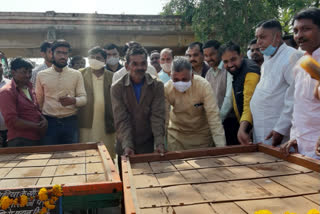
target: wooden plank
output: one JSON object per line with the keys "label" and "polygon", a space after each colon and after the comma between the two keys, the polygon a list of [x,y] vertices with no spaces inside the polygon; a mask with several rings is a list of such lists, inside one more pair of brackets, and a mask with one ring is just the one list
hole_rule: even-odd
{"label": "wooden plank", "polygon": [[314,194],[310,195],[305,195],[304,197],[319,205],[320,205],[320,194]]}
{"label": "wooden plank", "polygon": [[17,159],[32,160],[46,159],[50,159],[51,158],[53,154],[51,153],[35,154],[31,153],[33,154],[24,154],[20,156],[17,157]]}
{"label": "wooden plank", "polygon": [[119,174],[118,176],[114,168],[112,170],[111,168],[113,165],[112,159],[107,151],[106,146],[101,142],[97,144],[98,148],[98,149],[102,163],[104,173],[108,180],[112,181],[112,180],[116,179],[116,181],[119,181],[120,179]]}
{"label": "wooden plank", "polygon": [[312,170],[302,166],[295,164],[285,161],[280,163],[288,167],[298,171],[302,173],[312,172]]}
{"label": "wooden plank", "polygon": [[238,166],[236,167],[230,167],[212,168],[200,169],[198,170],[200,174],[204,176],[207,180],[212,181],[221,181],[229,179],[234,179],[257,178],[262,177],[262,175],[251,169],[245,166]]}
{"label": "wooden plank", "polygon": [[42,177],[53,176],[54,176],[57,169],[57,166],[46,166],[42,172],[41,175]]}
{"label": "wooden plank", "polygon": [[247,166],[250,168],[263,175],[264,176],[271,176],[282,175],[286,175],[291,174],[298,173],[300,172],[291,168],[290,168],[284,164],[283,164],[280,162],[276,163],[260,164]]}
{"label": "wooden plank", "polygon": [[244,210],[248,213],[254,213],[255,211],[262,210],[268,210],[272,212],[273,213],[284,213],[287,211],[297,213],[307,213],[309,210],[314,208],[318,208],[316,204],[313,203],[302,197],[292,197],[288,198],[281,198],[257,200],[241,201],[235,203],[238,205]]}
{"label": "wooden plank", "polygon": [[99,153],[97,149],[88,149],[85,151],[86,157],[95,156],[99,156]]}
{"label": "wooden plank", "polygon": [[177,171],[175,167],[168,161],[162,161],[158,162],[151,162],[149,163],[154,173],[155,173],[172,172]]}
{"label": "wooden plank", "polygon": [[242,181],[236,181],[226,182],[212,183],[193,185],[194,187],[198,189],[201,195],[207,200],[218,202],[220,201],[233,200],[244,200],[259,197],[268,197],[272,196],[272,194],[258,185],[249,180],[244,180]]}
{"label": "wooden plank", "polygon": [[25,168],[14,168],[7,174],[6,178],[18,178],[35,177],[39,177],[41,174],[44,168],[45,167],[29,167]]}
{"label": "wooden plank", "polygon": [[296,193],[313,193],[318,191],[320,187],[320,179],[318,179],[315,177],[311,176],[308,174],[301,174],[297,175],[286,176],[274,177],[270,179],[278,183],[295,192]]}
{"label": "wooden plank", "polygon": [[213,158],[203,159],[198,159],[187,161],[189,164],[195,168],[199,168],[214,167],[230,166],[235,165],[239,165],[239,163],[235,162],[235,161],[228,157],[221,157],[217,158]]}
{"label": "wooden plank", "polygon": [[6,177],[6,175],[10,172],[12,168],[0,168],[0,178],[2,178]]}
{"label": "wooden plank", "polygon": [[69,184],[84,183],[86,182],[86,178],[85,175],[78,175],[76,176],[66,176],[58,177],[54,177],[52,183],[55,184]]}
{"label": "wooden plank", "polygon": [[[3,154],[1,155],[0,156],[0,162],[6,162],[11,160],[15,160],[13,159],[19,155],[17,154],[9,154],[7,155]],[[3,149],[2,147],[1,150]]]}
{"label": "wooden plank", "polygon": [[191,186],[192,185],[186,184],[188,185],[172,186],[163,188],[163,190],[168,198],[170,202],[171,205],[181,205],[185,204],[192,203],[204,202],[204,198],[200,195],[198,191]]}
{"label": "wooden plank", "polygon": [[184,170],[193,169],[193,168],[190,164],[189,165],[187,161],[181,160],[172,160],[170,161],[173,166],[178,170]]}
{"label": "wooden plank", "polygon": [[89,163],[87,164],[86,165],[86,174],[90,174],[93,173],[97,174],[100,173],[104,173],[104,165],[103,167],[102,163]]}
{"label": "wooden plank", "polygon": [[180,171],[180,172],[184,178],[185,178],[187,182],[204,182],[208,181],[205,177],[200,174],[197,170],[187,170],[185,171]]}
{"label": "wooden plank", "polygon": [[187,182],[187,180],[178,172],[166,172],[168,173],[163,173],[157,174],[155,175],[161,186],[169,185],[180,184]]}
{"label": "wooden plank", "polygon": [[[130,182],[128,167],[128,166],[130,163],[125,156],[122,156],[121,159],[122,172],[123,188],[124,202],[125,208],[124,206],[125,212],[127,214],[134,214],[139,212],[139,204],[138,206],[136,191],[131,191],[131,190],[136,187],[133,186],[134,184]],[[132,171],[129,172],[132,173]]]}
{"label": "wooden plank", "polygon": [[58,166],[57,170],[56,171],[55,175],[72,175],[85,174],[85,164],[72,164],[70,165],[62,165]]}
{"label": "wooden plank", "polygon": [[52,183],[53,178],[39,178],[36,185],[39,186],[43,187],[46,186],[50,186]]}
{"label": "wooden plank", "polygon": [[163,207],[159,208],[149,208],[141,209],[141,214],[174,214],[174,212],[172,208],[170,207]]}
{"label": "wooden plank", "polygon": [[130,162],[133,163],[148,162],[172,160],[179,159],[197,157],[210,156],[223,155],[237,153],[242,153],[255,152],[259,149],[257,144],[252,144],[254,145],[238,146],[218,147],[211,148],[195,149],[191,150],[179,151],[168,152],[163,156],[157,153],[142,154],[130,156]]}
{"label": "wooden plank", "polygon": [[102,182],[107,181],[107,179],[104,173],[100,173],[102,174],[87,175],[86,176],[87,182],[91,183],[98,182]]}
{"label": "wooden plank", "polygon": [[25,178],[21,179],[5,179],[0,181],[0,188],[10,188],[10,189],[18,187],[21,188],[25,187],[24,188],[32,186],[36,184],[38,179],[39,178]]}
{"label": "wooden plank", "polygon": [[235,156],[229,157],[232,159],[237,162],[241,164],[256,164],[263,163],[274,162],[278,160],[280,160],[279,159],[269,155],[265,154],[261,152],[256,152],[252,153],[236,154]]}
{"label": "wooden plank", "polygon": [[25,160],[20,162],[17,166],[18,167],[25,167],[40,166],[45,166],[49,160],[50,159],[43,159],[39,160]]}
{"label": "wooden plank", "polygon": [[140,208],[147,207],[154,207],[158,206],[169,205],[169,202],[167,198],[163,192],[161,188],[150,188],[148,189],[138,189],[136,190],[138,202]]}
{"label": "wooden plank", "polygon": [[56,159],[56,158],[60,159],[65,158],[72,158],[81,157],[85,157],[85,151],[67,151],[63,152],[57,152],[53,154],[52,158]]}
{"label": "wooden plank", "polygon": [[133,175],[139,174],[152,173],[153,173],[153,172],[148,162],[144,163],[133,163],[131,166]]}
{"label": "wooden plank", "polygon": [[90,163],[101,162],[101,157],[99,156],[93,156],[91,157],[86,157],[85,160],[86,158],[86,163]]}
{"label": "wooden plank", "polygon": [[205,203],[207,204],[200,204],[185,206],[180,206],[174,207],[174,210],[176,214],[196,214],[200,212],[202,213],[209,214],[215,214],[215,213],[209,204]]}
{"label": "wooden plank", "polygon": [[273,156],[287,161],[304,167],[312,170],[318,172],[320,172],[320,160],[318,160],[311,158],[298,154],[291,154],[288,156],[284,155],[281,151],[280,153],[280,148],[267,145],[263,144],[258,144],[258,149],[259,151]]}
{"label": "wooden plank", "polygon": [[257,179],[251,180],[251,181],[265,189],[269,191],[268,192],[272,193],[272,195],[280,197],[288,196],[294,194],[294,192],[287,188],[279,184],[268,178],[265,178],[261,179]]}
{"label": "wooden plank", "polygon": [[142,175],[137,175],[133,176],[134,180],[135,187],[137,188],[148,187],[159,186],[159,183],[156,177],[152,174],[140,174]]}
{"label": "wooden plank", "polygon": [[211,206],[215,212],[213,213],[220,214],[224,214],[228,213],[233,214],[247,214],[241,208],[234,203],[230,202],[231,203],[211,203]]}
{"label": "wooden plank", "polygon": [[[19,147],[18,153],[42,153],[55,151],[56,152],[60,151],[77,150],[95,149],[97,148],[97,144],[95,143],[79,143],[75,144],[68,144],[60,145],[40,146],[35,146]],[[13,154],[17,153],[17,149],[13,147],[7,147],[9,148],[4,148],[0,149],[0,153],[2,157],[2,154]]]}
{"label": "wooden plank", "polygon": [[50,159],[47,164],[47,166],[54,165],[60,165],[60,159]]}
{"label": "wooden plank", "polygon": [[60,160],[60,164],[71,164],[84,163],[86,162],[85,157],[76,157],[72,158],[64,158]]}
{"label": "wooden plank", "polygon": [[6,163],[3,167],[7,167],[12,168],[10,167],[15,167],[21,162],[19,161],[10,161]]}

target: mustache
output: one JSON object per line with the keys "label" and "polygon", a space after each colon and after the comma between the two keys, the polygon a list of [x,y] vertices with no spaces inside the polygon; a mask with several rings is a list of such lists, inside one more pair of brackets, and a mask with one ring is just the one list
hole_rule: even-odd
{"label": "mustache", "polygon": [[138,70],[136,70],[136,72],[141,73],[145,73],[146,71],[147,70],[140,69]]}
{"label": "mustache", "polygon": [[193,60],[191,61],[189,62],[191,63],[197,63],[197,61]]}
{"label": "mustache", "polygon": [[299,39],[298,38],[298,43],[309,41],[307,39],[303,38]]}

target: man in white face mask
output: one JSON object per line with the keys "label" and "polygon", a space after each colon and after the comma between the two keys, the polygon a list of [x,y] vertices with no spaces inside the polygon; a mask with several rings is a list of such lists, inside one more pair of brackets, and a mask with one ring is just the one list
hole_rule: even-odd
{"label": "man in white face mask", "polygon": [[173,51],[167,47],[160,52],[160,65],[162,69],[159,73],[159,77],[161,81],[165,84],[166,83],[170,80],[171,70],[172,62],[174,57],[173,55]]}
{"label": "man in white face mask", "polygon": [[86,105],[79,109],[78,117],[80,132],[80,142],[92,142],[103,141],[105,144],[112,158],[115,158],[115,150],[114,146],[115,142],[115,131],[113,123],[113,115],[111,101],[110,90],[112,82],[113,73],[109,71],[105,68],[105,63],[107,55],[103,49],[99,47],[93,47],[89,52],[88,60],[89,64],[89,67],[79,70],[82,74],[87,95],[87,105]]}
{"label": "man in white face mask", "polygon": [[119,70],[124,67],[119,63],[120,58],[119,49],[115,44],[108,44],[104,46],[104,49],[107,55],[106,62],[106,69],[112,72],[115,72]]}
{"label": "man in white face mask", "polygon": [[167,108],[166,115],[166,124],[167,134],[168,150],[171,151],[193,149],[216,146],[221,147],[226,145],[225,134],[220,119],[219,110],[214,93],[208,81],[203,78],[192,73],[192,66],[188,60],[182,56],[172,61],[171,78],[165,86],[165,95]]}

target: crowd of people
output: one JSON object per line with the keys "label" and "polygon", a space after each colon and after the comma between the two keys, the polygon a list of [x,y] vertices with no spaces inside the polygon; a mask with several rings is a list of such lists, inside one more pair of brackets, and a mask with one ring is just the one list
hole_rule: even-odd
{"label": "crowd of people", "polygon": [[256,26],[255,37],[248,45],[247,56],[242,55],[239,45],[231,41],[223,44],[216,40],[210,40],[204,43],[194,42],[186,48],[185,56],[176,56],[170,48],[151,51],[149,56],[142,44],[132,41],[125,45],[125,62],[121,64],[119,47],[113,44],[94,47],[88,51],[88,67],[83,56],[75,56],[70,59],[71,46],[66,40],[58,40],[52,43],[44,42],[39,49],[44,63],[36,67],[27,59],[19,57],[10,60],[10,80],[3,76],[5,61],[1,59],[0,76],[0,131],[2,145],[11,147],[66,144],[85,142],[103,141],[112,157],[118,156],[157,152],[162,155],[167,151],[171,151],[261,143],[277,146],[286,154],[294,151],[310,157],[320,159],[320,115],[319,82],[302,69],[299,61],[303,55],[310,55],[320,63],[320,9],[310,8],[295,14],[292,24],[293,36],[284,36],[280,22],[274,19],[261,22]]}

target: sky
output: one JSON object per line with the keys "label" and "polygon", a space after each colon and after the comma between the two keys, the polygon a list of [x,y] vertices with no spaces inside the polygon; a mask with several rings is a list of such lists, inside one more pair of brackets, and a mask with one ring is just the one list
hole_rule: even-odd
{"label": "sky", "polygon": [[3,12],[39,12],[52,11],[66,13],[94,13],[96,12],[100,14],[132,14],[157,15],[161,12],[163,7],[168,0],[86,0],[88,1],[80,0],[18,0],[11,0],[9,1],[5,1],[5,3],[1,4],[0,11]]}

